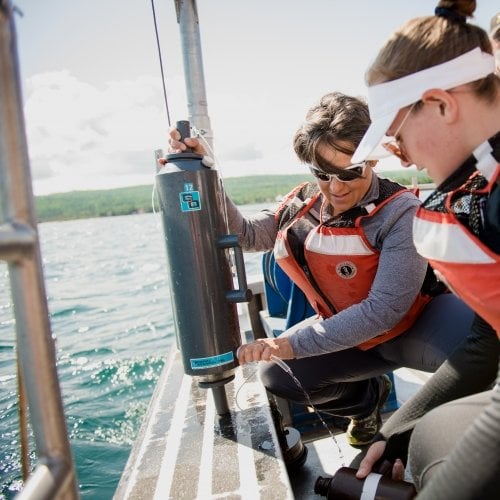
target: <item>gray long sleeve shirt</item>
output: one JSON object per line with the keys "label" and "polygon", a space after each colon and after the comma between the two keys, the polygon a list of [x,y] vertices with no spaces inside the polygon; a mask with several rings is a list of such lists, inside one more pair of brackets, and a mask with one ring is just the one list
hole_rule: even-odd
{"label": "gray long sleeve shirt", "polygon": [[[422,286],[427,268],[427,261],[417,254],[412,239],[412,221],[420,202],[412,193],[408,192],[395,197],[373,216],[365,218],[362,222],[362,227],[370,244],[380,251],[379,263],[376,275],[369,294],[366,299],[343,310],[331,317],[301,329],[296,330],[288,335],[295,357],[299,358],[347,349],[358,345],[394,327],[405,315],[413,303]],[[231,232],[238,234],[244,251],[265,251],[273,249],[278,230],[278,225],[273,211],[265,210],[250,218],[245,218],[228,198],[227,207],[229,228]],[[379,195],[379,178],[374,175],[370,188],[359,204],[363,206],[377,199]],[[315,207],[318,211],[322,202],[321,196]]]}

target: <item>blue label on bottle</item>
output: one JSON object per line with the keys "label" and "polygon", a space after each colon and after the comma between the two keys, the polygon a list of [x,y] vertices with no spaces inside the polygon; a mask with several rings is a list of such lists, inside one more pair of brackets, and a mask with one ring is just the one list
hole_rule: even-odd
{"label": "blue label on bottle", "polygon": [[184,192],[179,193],[181,209],[182,212],[193,211],[201,210],[201,204],[200,195],[198,191],[190,191]]}
{"label": "blue label on bottle", "polygon": [[211,368],[223,365],[234,361],[234,356],[232,351],[224,354],[203,358],[190,359],[191,368],[194,370],[199,370],[204,369]]}
{"label": "blue label on bottle", "polygon": [[192,183],[184,183],[184,191],[179,193],[181,209],[182,212],[201,210],[201,203],[199,191],[195,191]]}

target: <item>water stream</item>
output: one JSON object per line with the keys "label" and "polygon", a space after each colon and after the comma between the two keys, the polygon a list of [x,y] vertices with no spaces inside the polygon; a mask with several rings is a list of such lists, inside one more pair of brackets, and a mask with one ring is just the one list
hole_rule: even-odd
{"label": "water stream", "polygon": [[327,424],[322,417],[319,411],[315,407],[311,400],[309,395],[303,387],[301,383],[294,374],[290,367],[281,359],[275,356],[276,355],[271,355],[271,360],[275,363],[287,373],[292,379],[297,386],[302,392],[305,396],[308,404],[313,410],[323,426],[326,429],[336,446],[338,454],[343,466],[345,466],[345,460],[340,446],[335,436],[331,431]]}

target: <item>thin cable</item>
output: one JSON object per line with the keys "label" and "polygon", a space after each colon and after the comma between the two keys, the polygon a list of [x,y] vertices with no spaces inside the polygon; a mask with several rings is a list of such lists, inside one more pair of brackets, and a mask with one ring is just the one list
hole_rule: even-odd
{"label": "thin cable", "polygon": [[207,149],[209,154],[213,160],[215,168],[219,173],[221,192],[223,196],[222,203],[223,201],[223,214],[225,226],[227,231],[229,232],[229,226],[227,206],[227,201],[223,178],[223,174],[222,169],[218,160],[212,148],[209,143],[205,138],[200,130],[196,127],[192,125],[192,130],[196,137],[202,141]]}
{"label": "thin cable", "polygon": [[156,215],[155,203],[156,197],[156,185],[154,182],[151,195],[151,201],[153,214]]}
{"label": "thin cable", "polygon": [[168,125],[170,129],[171,126],[171,122],[168,103],[166,88],[164,73],[162,59],[160,44],[158,31],[156,17],[154,4],[154,0],[151,0],[151,2],[155,32],[157,44],[159,59],[161,73],[163,90],[166,109],[167,119]]}
{"label": "thin cable", "polygon": [[235,403],[237,407],[240,411],[243,411],[243,409],[240,405],[238,401],[238,397],[241,390],[257,373],[258,372],[258,368],[257,367],[245,378],[244,378],[240,386],[237,390],[235,396]]}

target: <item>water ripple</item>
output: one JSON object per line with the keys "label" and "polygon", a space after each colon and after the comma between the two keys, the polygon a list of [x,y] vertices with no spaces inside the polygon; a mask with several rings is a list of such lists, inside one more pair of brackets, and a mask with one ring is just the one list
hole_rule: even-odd
{"label": "water ripple", "polygon": [[[167,278],[166,258],[162,231],[157,214],[139,215],[41,224],[39,228],[52,332],[56,340],[57,367],[61,384],[69,434],[76,463],[81,496],[93,500],[111,498],[147,408],[153,390],[174,337],[174,329]],[[0,433],[1,450],[0,463],[0,500],[13,498],[20,487],[19,440],[18,428],[14,323],[7,266],[0,263]],[[246,256],[249,275],[260,271],[260,253]]]}

